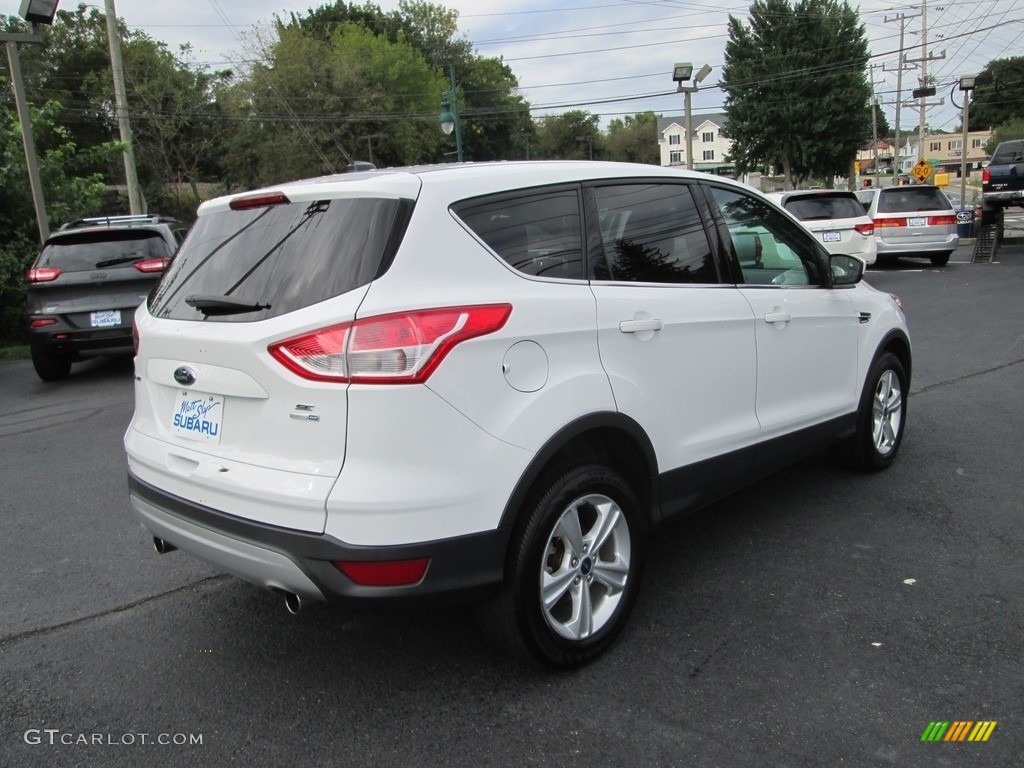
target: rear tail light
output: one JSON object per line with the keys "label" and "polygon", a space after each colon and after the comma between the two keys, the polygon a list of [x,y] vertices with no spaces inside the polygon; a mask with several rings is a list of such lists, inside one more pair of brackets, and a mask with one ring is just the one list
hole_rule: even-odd
{"label": "rear tail light", "polygon": [[503,327],[513,308],[508,304],[499,304],[431,309],[377,316],[320,329],[270,345],[268,352],[289,370],[308,380],[336,382],[395,384],[423,383],[428,378],[452,349],[462,341],[492,333]]}
{"label": "rear tail light", "polygon": [[49,282],[54,280],[61,275],[61,269],[54,267],[30,268],[26,274],[27,283],[36,283]]}
{"label": "rear tail light", "polygon": [[430,558],[392,561],[336,561],[334,566],[355,583],[362,586],[374,586],[381,587],[414,585],[423,580]]}
{"label": "rear tail light", "polygon": [[874,228],[903,227],[907,226],[907,218],[876,218],[873,223]]}
{"label": "rear tail light", "polygon": [[940,216],[932,216],[928,218],[928,225],[955,225],[958,223],[955,215],[944,215]]}
{"label": "rear tail light", "polygon": [[30,321],[30,327],[35,328],[45,327],[50,325],[54,325],[58,322],[55,318],[49,317],[43,318],[35,318]]}
{"label": "rear tail light", "polygon": [[984,168],[982,174],[982,184],[986,184],[990,183],[991,177],[990,168]]}
{"label": "rear tail light", "polygon": [[864,236],[869,236],[873,234],[875,226],[874,223],[860,223],[854,225],[854,229],[860,234]]}
{"label": "rear tail light", "polygon": [[247,210],[257,208],[262,208],[291,203],[289,199],[284,193],[276,192],[278,193],[264,193],[236,198],[230,201],[229,206],[232,210]]}
{"label": "rear tail light", "polygon": [[163,257],[135,262],[133,266],[142,273],[153,273],[160,272],[166,269],[172,261],[169,257]]}

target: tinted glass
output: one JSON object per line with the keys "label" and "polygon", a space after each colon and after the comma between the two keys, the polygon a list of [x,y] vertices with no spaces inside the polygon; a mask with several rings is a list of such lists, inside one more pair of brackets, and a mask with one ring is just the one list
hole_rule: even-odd
{"label": "tinted glass", "polygon": [[938,188],[930,187],[920,187],[906,186],[881,191],[877,209],[878,213],[905,213],[922,211],[943,210],[951,210],[951,205]]}
{"label": "tinted glass", "polygon": [[85,271],[127,265],[135,261],[170,256],[172,250],[158,232],[144,230],[106,230],[65,235],[54,239],[45,246],[36,262],[36,267],[59,267],[63,272]]}
{"label": "tinted glass", "polygon": [[736,256],[739,262],[745,284],[812,285],[818,281],[817,251],[811,236],[793,221],[768,205],[764,200],[729,189],[711,186],[711,192],[725,219]]}
{"label": "tinted glass", "polygon": [[1024,141],[1012,141],[1008,142],[1004,142],[997,146],[992,158],[991,164],[1004,164],[1024,162]]}
{"label": "tinted glass", "polygon": [[200,217],[179,252],[172,267],[150,300],[151,313],[159,317],[190,320],[204,320],[203,314],[185,302],[192,295],[223,296],[252,304],[271,305],[258,311],[219,316],[211,315],[209,321],[246,322],[278,316],[347,292],[370,282],[376,275],[398,217],[400,203],[396,200],[363,198],[305,202],[241,211],[224,211]]}
{"label": "tinted glass", "polygon": [[716,283],[718,278],[706,233],[689,187],[681,184],[646,183],[595,187],[605,261],[593,264],[593,278],[600,280],[665,283]]}
{"label": "tinted glass", "polygon": [[479,199],[458,204],[452,208],[466,225],[514,269],[529,275],[557,278],[582,278],[582,240],[579,195],[576,190],[551,190],[523,196]]}
{"label": "tinted glass", "polygon": [[788,199],[784,207],[797,218],[804,221],[843,219],[860,217],[864,215],[864,209],[852,193],[834,195],[818,195]]}

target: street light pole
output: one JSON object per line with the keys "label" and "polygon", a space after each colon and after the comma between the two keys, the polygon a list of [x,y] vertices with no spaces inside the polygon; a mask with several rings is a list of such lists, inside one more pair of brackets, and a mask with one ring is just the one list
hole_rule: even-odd
{"label": "street light pole", "polygon": [[123,154],[129,199],[130,211],[133,215],[145,213],[145,208],[138,182],[131,130],[128,114],[120,40],[116,13],[113,0],[105,0],[105,11],[114,87],[115,107],[117,114],[120,137],[124,147]]}
{"label": "street light pole", "polygon": [[[6,47],[17,110],[22,131],[23,144],[30,185],[41,243],[45,243],[49,235],[48,218],[43,194],[31,124],[16,41],[8,38],[15,36],[6,34]],[[41,42],[41,38],[37,34],[21,36],[23,42]]]}
{"label": "street light pole", "polygon": [[[675,64],[673,72],[673,81],[677,83],[677,92],[684,92],[685,131],[686,135],[686,166],[688,170],[693,170],[694,166],[693,157],[691,94],[697,91],[700,82],[712,71],[712,67],[706,64],[694,75],[692,64],[688,61]],[[683,85],[689,81],[693,77],[693,85]]]}
{"label": "street light pole", "polygon": [[456,141],[456,154],[458,162],[463,162],[463,152],[460,120],[457,91],[455,80],[454,66],[449,64],[450,89],[443,92],[441,96],[441,112],[439,119],[442,130],[445,134],[450,134],[454,129]]}
{"label": "street light pole", "polygon": [[968,134],[970,92],[975,88],[976,76],[965,76],[960,78],[959,85],[963,98],[961,165],[961,209],[966,209],[967,205],[966,197]]}

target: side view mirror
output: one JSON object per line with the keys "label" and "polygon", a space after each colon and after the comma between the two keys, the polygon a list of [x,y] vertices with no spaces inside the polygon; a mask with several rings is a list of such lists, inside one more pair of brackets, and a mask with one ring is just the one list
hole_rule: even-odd
{"label": "side view mirror", "polygon": [[833,274],[833,286],[851,286],[857,284],[863,277],[866,267],[866,263],[854,256],[835,254],[830,257],[830,267]]}

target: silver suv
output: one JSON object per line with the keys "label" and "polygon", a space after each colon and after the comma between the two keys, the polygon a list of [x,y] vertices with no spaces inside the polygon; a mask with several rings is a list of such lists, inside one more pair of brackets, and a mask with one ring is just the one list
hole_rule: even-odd
{"label": "silver suv", "polygon": [[125,436],[131,505],[160,553],[178,548],[282,596],[291,612],[308,603],[407,602],[459,598],[479,603],[482,628],[504,649],[560,668],[581,664],[606,649],[625,622],[638,592],[649,531],[819,449],[833,446],[848,462],[873,471],[894,461],[903,435],[912,358],[905,320],[897,300],[862,283],[863,260],[829,253],[796,220],[749,187],[707,175],[639,165],[580,162],[526,162],[391,169],[297,182],[207,202],[163,281],[136,314],[135,413]]}

